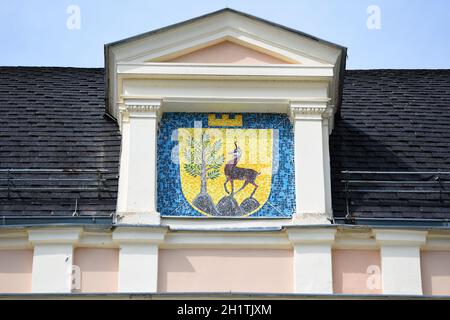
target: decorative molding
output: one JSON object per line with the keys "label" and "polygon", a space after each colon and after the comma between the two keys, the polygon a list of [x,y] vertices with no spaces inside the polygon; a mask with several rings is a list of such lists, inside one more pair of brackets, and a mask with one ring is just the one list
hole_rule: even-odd
{"label": "decorative molding", "polygon": [[321,114],[325,113],[326,110],[327,109],[321,106],[303,106],[299,107],[297,106],[295,107],[291,106],[290,109],[292,114],[302,114],[300,115],[309,114]]}
{"label": "decorative molding", "polygon": [[126,98],[123,103],[119,103],[119,110],[121,117],[122,122],[129,122],[130,118],[141,117],[159,117],[161,112],[161,99],[152,100],[140,98]]}
{"label": "decorative molding", "polygon": [[326,120],[328,121],[333,114],[333,106],[328,105],[328,101],[291,101],[289,108],[291,121],[292,120],[307,119]]}
{"label": "decorative molding", "polygon": [[128,123],[130,122],[130,118],[129,113],[125,107],[121,106],[120,105],[119,110],[121,121],[119,122],[120,128],[121,130],[122,128],[122,123]]}
{"label": "decorative molding", "polygon": [[[327,107],[322,114],[322,118],[326,120],[329,120],[333,118],[335,111],[335,106],[333,105],[328,105]],[[326,123],[328,124],[328,122],[323,122]]]}
{"label": "decorative molding", "polygon": [[[161,100],[155,100],[147,101],[143,99],[128,99],[123,103],[119,103],[118,107],[120,119],[119,124],[120,129],[122,132],[123,123],[129,123],[131,118],[154,118],[159,121],[161,114]],[[129,101],[134,103],[126,103]]]}
{"label": "decorative molding", "polygon": [[137,104],[139,105],[126,105],[125,108],[125,112],[131,113],[132,112],[159,112],[160,108],[161,108],[160,104],[155,104],[143,105]]}

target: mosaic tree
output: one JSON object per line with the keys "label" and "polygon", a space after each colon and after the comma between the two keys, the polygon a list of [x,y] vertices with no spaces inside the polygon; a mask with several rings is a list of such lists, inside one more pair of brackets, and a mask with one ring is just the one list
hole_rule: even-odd
{"label": "mosaic tree", "polygon": [[184,150],[184,157],[186,161],[184,165],[184,170],[193,177],[199,176],[201,181],[201,189],[199,195],[194,199],[193,203],[196,207],[205,212],[211,214],[217,214],[217,212],[213,201],[207,190],[207,180],[209,179],[213,180],[220,176],[220,169],[223,164],[225,159],[222,151],[222,142],[219,138],[213,142],[210,136],[204,131],[201,136],[202,137],[195,138],[191,136],[187,137],[187,146]]}

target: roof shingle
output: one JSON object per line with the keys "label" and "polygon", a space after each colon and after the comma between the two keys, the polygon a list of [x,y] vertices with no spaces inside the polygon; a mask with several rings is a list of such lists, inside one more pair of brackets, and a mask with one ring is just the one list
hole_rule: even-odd
{"label": "roof shingle", "polygon": [[[20,173],[11,174],[16,180],[11,182],[9,196],[5,179],[0,182],[0,216],[71,215],[76,211],[80,215],[108,216],[115,211],[117,192],[117,180],[120,146],[120,136],[117,124],[105,117],[104,92],[104,69],[57,68],[37,67],[1,67],[0,72],[0,110],[1,114],[0,137],[0,169],[56,169],[73,170],[100,169],[108,171],[101,176],[105,181],[100,193],[93,188],[81,192],[73,188],[95,187],[96,173],[57,173],[49,176],[59,180],[48,183],[36,180],[23,185],[23,179],[35,179],[46,178],[42,174]],[[34,188],[50,187],[65,187],[47,192],[43,190],[37,192]],[[80,181],[68,181],[60,180],[74,178]],[[0,178],[6,179],[6,172]],[[21,188],[16,186],[22,182]]]}
{"label": "roof shingle", "polygon": [[[419,172],[450,171],[450,70],[354,70],[346,72],[341,117],[336,119],[335,128],[330,138],[330,149],[334,216],[341,217],[346,216],[344,185],[341,180],[346,177],[340,172],[345,170],[356,171]],[[441,194],[423,193],[375,193],[368,192],[351,195],[350,210],[354,217],[375,218],[429,218],[438,219],[450,217],[450,195],[446,193]],[[428,175],[421,175],[417,177],[405,177],[410,180],[422,179],[429,181],[435,177]],[[360,179],[372,179],[377,176],[365,174],[358,177]],[[402,190],[397,186],[388,189]],[[445,191],[450,191],[448,184]]]}

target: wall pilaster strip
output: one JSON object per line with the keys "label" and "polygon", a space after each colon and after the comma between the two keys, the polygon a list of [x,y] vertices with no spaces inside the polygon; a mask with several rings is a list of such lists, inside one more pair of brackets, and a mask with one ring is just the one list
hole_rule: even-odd
{"label": "wall pilaster strip", "polygon": [[119,223],[137,224],[160,225],[160,216],[157,210],[156,166],[157,168],[157,135],[158,123],[161,112],[161,100],[146,100],[138,101],[133,100],[125,102],[121,108],[121,114],[122,142],[117,213]]}
{"label": "wall pilaster strip", "polygon": [[287,229],[288,236],[294,250],[294,287],[295,293],[306,294],[332,294],[333,292],[332,252],[331,248],[334,241],[336,229],[305,229],[292,227]]}
{"label": "wall pilaster strip", "polygon": [[386,230],[380,229],[374,231],[377,243],[380,245],[383,292],[385,294],[398,294],[423,295],[422,284],[420,254],[421,246],[426,244],[427,231],[397,230]]}
{"label": "wall pilaster strip", "polygon": [[324,130],[324,121],[328,122],[330,107],[327,106],[327,102],[310,102],[304,101],[296,102],[292,101],[290,105],[290,113],[294,128],[295,158],[295,177],[296,199],[296,209],[297,213],[294,219],[298,224],[324,224],[329,223],[331,203],[330,198],[330,174],[328,168],[329,164],[328,145],[328,125]]}
{"label": "wall pilaster strip", "polygon": [[33,244],[34,248],[32,272],[32,293],[70,293],[72,289],[73,246],[79,240],[82,230],[77,228],[69,228],[67,229],[32,229],[28,231],[29,241]]}
{"label": "wall pilaster strip", "polygon": [[141,292],[152,293],[157,292],[158,286],[157,280],[158,278],[158,257],[159,245],[164,242],[164,238],[167,230],[164,228],[143,228],[138,227],[134,228],[128,227],[119,227],[113,233],[113,241],[117,243],[120,249],[119,256],[119,262],[118,291],[123,293],[128,292],[132,292],[136,293]]}

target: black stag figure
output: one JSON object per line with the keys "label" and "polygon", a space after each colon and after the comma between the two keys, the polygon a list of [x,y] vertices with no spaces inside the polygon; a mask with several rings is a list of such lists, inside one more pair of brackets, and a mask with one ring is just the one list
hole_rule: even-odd
{"label": "black stag figure", "polygon": [[[242,155],[242,152],[240,148],[237,144],[237,142],[234,142],[235,148],[230,154],[234,157],[225,165],[224,171],[226,178],[226,180],[224,184],[224,188],[227,194],[233,195],[236,194],[245,188],[249,183],[253,185],[254,189],[250,196],[252,198],[259,186],[255,183],[255,179],[261,174],[253,169],[251,169],[236,167]],[[244,181],[243,185],[238,191],[234,192],[234,180]],[[231,193],[228,191],[227,184],[229,181],[231,184]]]}

